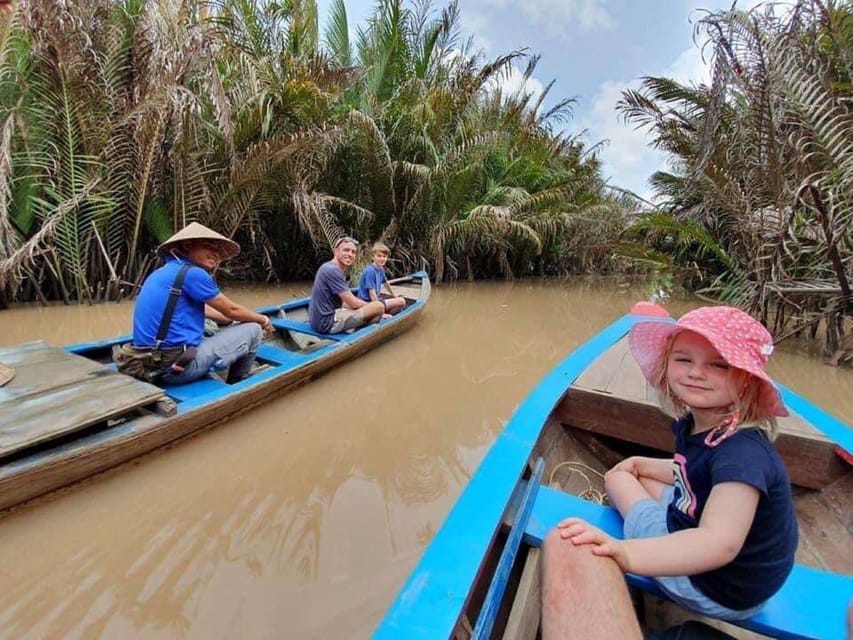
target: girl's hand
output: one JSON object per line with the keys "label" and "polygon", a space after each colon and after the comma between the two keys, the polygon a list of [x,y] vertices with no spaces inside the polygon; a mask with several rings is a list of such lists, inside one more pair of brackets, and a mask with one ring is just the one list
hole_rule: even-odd
{"label": "girl's hand", "polygon": [[627,550],[623,541],[614,538],[583,520],[578,518],[571,517],[559,522],[557,526],[559,530],[561,538],[569,540],[575,545],[594,544],[592,551],[594,555],[613,558],[623,572],[629,572],[629,560]]}

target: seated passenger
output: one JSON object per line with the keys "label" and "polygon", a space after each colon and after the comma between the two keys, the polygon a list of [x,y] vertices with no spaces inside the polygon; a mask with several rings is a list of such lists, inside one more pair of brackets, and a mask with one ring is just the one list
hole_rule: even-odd
{"label": "seated passenger", "polygon": [[[192,223],[160,245],[158,252],[165,260],[165,264],[153,272],[144,281],[134,308],[132,342],[114,350],[113,356],[120,371],[150,382],[169,384],[188,383],[206,375],[211,367],[228,370],[227,382],[232,383],[241,380],[249,374],[259,345],[264,334],[272,334],[273,328],[269,318],[234,302],[220,292],[212,274],[222,260],[230,259],[240,252],[238,244],[198,223]],[[238,322],[221,329],[209,337],[204,337],[204,324],[206,315],[219,322]]]}
{"label": "seated passenger", "polygon": [[335,242],[333,250],[334,258],[322,265],[316,273],[309,304],[309,323],[316,332],[333,334],[355,329],[380,320],[384,312],[384,306],[380,301],[367,302],[358,298],[350,291],[345,278],[345,272],[351,267],[355,260],[358,242],[350,237],[342,237]]}
{"label": "seated passenger", "polygon": [[[366,302],[377,301],[382,302],[386,314],[392,315],[402,310],[407,305],[404,297],[395,295],[388,282],[384,267],[389,257],[389,249],[383,242],[376,242],[372,248],[373,262],[366,267],[361,277],[357,297]],[[387,293],[381,291],[384,284]]]}

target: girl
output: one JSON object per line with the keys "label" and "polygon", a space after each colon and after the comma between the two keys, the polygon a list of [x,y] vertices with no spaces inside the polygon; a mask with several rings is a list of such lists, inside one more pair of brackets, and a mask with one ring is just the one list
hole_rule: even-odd
{"label": "girl", "polygon": [[575,517],[559,523],[561,536],[577,544],[594,544],[593,554],[612,557],[624,571],[652,577],[673,600],[692,611],[724,619],[737,620],[753,616],[782,585],[792,568],[797,544],[797,526],[787,472],[771,443],[776,431],[775,417],[788,415],[780,395],[764,368],[773,347],[771,336],[763,326],[746,313],[731,307],[703,307],[687,313],[675,324],[670,318],[636,323],[629,335],[629,346],[649,383],[659,391],[662,406],[680,417],[672,424],[676,440],[674,459],[631,457],[619,463],[605,475],[605,487],[611,502],[623,516],[625,540],[616,540]]}

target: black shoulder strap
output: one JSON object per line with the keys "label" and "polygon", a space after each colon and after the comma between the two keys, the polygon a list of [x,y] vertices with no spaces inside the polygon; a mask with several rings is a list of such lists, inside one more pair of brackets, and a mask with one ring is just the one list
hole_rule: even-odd
{"label": "black shoulder strap", "polygon": [[178,299],[181,295],[182,291],[182,286],[187,272],[191,265],[187,264],[183,264],[180,268],[170,289],[169,296],[158,330],[155,340],[155,348],[159,348],[163,341],[166,339],[168,332]]}

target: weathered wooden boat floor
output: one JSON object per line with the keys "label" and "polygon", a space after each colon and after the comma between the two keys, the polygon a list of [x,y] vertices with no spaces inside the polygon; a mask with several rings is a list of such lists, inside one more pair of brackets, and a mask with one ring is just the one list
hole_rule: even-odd
{"label": "weathered wooden boat floor", "polygon": [[[603,353],[580,375],[572,386],[573,403],[562,403],[571,413],[563,416],[564,420],[580,428],[666,451],[672,451],[673,439],[669,426],[672,420],[658,409],[655,390],[648,385],[638,365],[630,353],[626,336]],[[835,452],[835,443],[792,412],[789,416],[778,420],[779,432],[776,447],[786,464],[793,483],[804,487],[821,488],[844,476],[848,466]],[[601,393],[610,397],[607,403],[598,402]],[[607,415],[602,415],[600,409],[606,406]]]}
{"label": "weathered wooden boat floor", "polygon": [[166,395],[162,389],[114,372],[98,362],[40,342],[0,349],[0,359],[15,369],[15,377],[0,390],[0,458],[35,445],[126,414],[136,409],[156,402]]}

